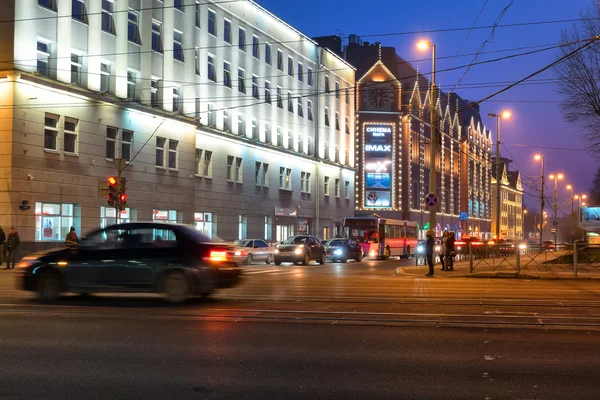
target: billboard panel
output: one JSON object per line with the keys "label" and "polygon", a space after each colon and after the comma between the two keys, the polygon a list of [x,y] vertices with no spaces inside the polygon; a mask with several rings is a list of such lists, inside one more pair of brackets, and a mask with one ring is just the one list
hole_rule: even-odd
{"label": "billboard panel", "polygon": [[600,232],[600,206],[583,206],[580,210],[579,220],[580,222],[580,227],[588,231]]}
{"label": "billboard panel", "polygon": [[365,194],[364,203],[365,208],[391,208],[393,203],[392,199],[393,159],[393,143],[394,127],[390,124],[374,124],[367,123],[363,125],[364,133],[364,180],[365,184],[364,193]]}

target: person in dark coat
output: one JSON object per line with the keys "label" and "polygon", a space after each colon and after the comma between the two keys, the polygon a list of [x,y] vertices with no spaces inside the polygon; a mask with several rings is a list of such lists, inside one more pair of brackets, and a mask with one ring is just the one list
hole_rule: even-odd
{"label": "person in dark coat", "polygon": [[433,257],[435,245],[435,239],[433,236],[433,230],[429,229],[426,233],[426,241],[425,243],[426,257],[429,268],[429,273],[425,275],[431,278],[434,274],[434,268]]}
{"label": "person in dark coat", "polygon": [[449,232],[445,242],[445,251],[444,249],[446,263],[445,264],[446,270],[450,271],[454,271],[453,264],[454,266],[455,246],[455,232]]}
{"label": "person in dark coat", "polygon": [[446,241],[448,237],[449,234],[447,230],[444,230],[442,237],[440,241],[440,249],[439,256],[440,262],[442,266],[441,270],[447,270],[447,267],[445,263],[446,247]]}
{"label": "person in dark coat", "polygon": [[76,246],[79,242],[79,240],[77,236],[75,228],[71,225],[70,232],[66,235],[65,242],[66,247],[72,247]]}
{"label": "person in dark coat", "polygon": [[7,260],[7,249],[5,245],[6,237],[5,233],[1,227],[0,228],[0,266],[3,264],[4,260]]}
{"label": "person in dark coat", "polygon": [[[16,264],[17,258],[17,250],[20,244],[20,239],[18,234],[15,228],[11,226],[10,232],[6,241],[7,251],[8,249],[7,269],[14,269]],[[12,262],[12,267],[10,266]]]}

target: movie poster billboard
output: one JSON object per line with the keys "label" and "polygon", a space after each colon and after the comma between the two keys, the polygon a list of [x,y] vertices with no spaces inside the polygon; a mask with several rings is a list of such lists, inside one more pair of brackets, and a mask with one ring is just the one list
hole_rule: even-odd
{"label": "movie poster billboard", "polygon": [[393,163],[393,141],[394,129],[392,125],[382,124],[364,124],[364,131],[364,181],[365,185],[364,190],[364,204],[365,208],[391,208],[393,203],[392,195]]}

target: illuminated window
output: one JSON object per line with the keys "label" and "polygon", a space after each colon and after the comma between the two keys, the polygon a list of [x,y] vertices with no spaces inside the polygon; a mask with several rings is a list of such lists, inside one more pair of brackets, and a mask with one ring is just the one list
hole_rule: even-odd
{"label": "illuminated window", "polygon": [[75,209],[77,206],[75,204],[35,202],[36,230],[35,241],[63,241],[69,231],[71,226],[80,225],[80,218],[75,218]]}
{"label": "illuminated window", "polygon": [[65,153],[77,154],[78,148],[78,120],[73,118],[66,117],[64,124],[63,148]]}
{"label": "illuminated window", "polygon": [[57,151],[58,124],[59,116],[57,115],[47,113],[45,114],[44,141],[44,149],[46,150]]}
{"label": "illuminated window", "polygon": [[160,22],[153,20],[152,25],[152,50],[156,52],[162,53],[162,45],[161,30],[161,26]]}
{"label": "illuminated window", "polygon": [[215,217],[213,213],[199,212],[195,212],[194,217],[195,227],[200,233],[209,238],[213,238],[213,229],[216,230],[216,221]]}
{"label": "illuminated window", "polygon": [[271,240],[272,238],[272,216],[265,216],[264,219],[264,223],[265,233],[264,238],[265,236],[265,240]]}
{"label": "illuminated window", "polygon": [[244,239],[246,238],[247,224],[247,216],[245,215],[240,214],[238,217],[238,239]]}
{"label": "illuminated window", "polygon": [[174,210],[161,210],[153,209],[153,215],[152,220],[153,222],[176,223],[180,222],[180,216],[178,211]]}
{"label": "illuminated window", "polygon": [[290,168],[280,167],[280,189],[285,190],[291,190],[291,172],[292,172]]}
{"label": "illuminated window", "polygon": [[[117,224],[126,223],[132,222],[132,212],[130,208],[125,208],[125,210],[118,212],[114,207],[110,207],[100,206],[100,228],[103,229],[109,226]],[[118,213],[118,218],[116,217]]]}

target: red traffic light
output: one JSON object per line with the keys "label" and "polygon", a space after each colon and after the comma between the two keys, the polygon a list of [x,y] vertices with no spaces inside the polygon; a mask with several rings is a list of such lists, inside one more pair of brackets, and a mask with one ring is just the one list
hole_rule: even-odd
{"label": "red traffic light", "polygon": [[110,185],[115,185],[117,182],[117,178],[113,176],[112,176],[108,178],[108,181]]}
{"label": "red traffic light", "polygon": [[125,203],[127,199],[127,194],[122,194],[120,197],[120,201],[123,203]]}

